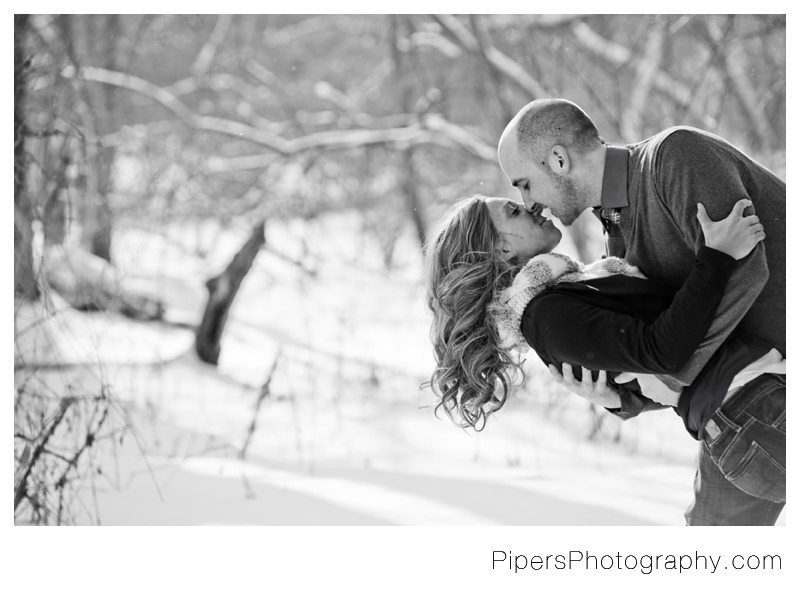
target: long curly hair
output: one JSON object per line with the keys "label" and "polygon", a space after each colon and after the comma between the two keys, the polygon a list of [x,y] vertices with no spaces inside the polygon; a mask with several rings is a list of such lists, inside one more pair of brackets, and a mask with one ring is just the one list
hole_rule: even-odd
{"label": "long curly hair", "polygon": [[439,399],[434,412],[444,410],[457,425],[481,431],[485,425],[487,417],[505,404],[509,390],[523,372],[516,352],[501,349],[497,328],[486,310],[497,292],[509,286],[520,267],[515,261],[505,261],[499,254],[503,242],[493,224],[483,195],[474,195],[455,204],[434,229],[426,243],[427,306],[433,314],[431,331],[436,367],[428,384]]}

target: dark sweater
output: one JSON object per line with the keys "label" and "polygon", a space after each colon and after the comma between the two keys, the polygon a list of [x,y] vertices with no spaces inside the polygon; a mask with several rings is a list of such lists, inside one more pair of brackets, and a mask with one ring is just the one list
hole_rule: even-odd
{"label": "dark sweater", "polygon": [[734,204],[741,198],[750,198],[765,230],[766,238],[750,255],[737,263],[708,334],[689,363],[672,376],[677,380],[672,387],[691,383],[726,337],[739,325],[749,333],[771,344],[785,356],[785,190],[786,184],[768,170],[717,136],[691,128],[670,128],[645,141],[627,146],[627,207],[622,207],[620,227],[624,241],[609,241],[609,254],[621,257],[640,268],[648,278],[663,281],[678,289],[688,279],[697,249],[704,239],[696,215],[698,201],[704,204],[712,220],[719,220],[728,216]]}

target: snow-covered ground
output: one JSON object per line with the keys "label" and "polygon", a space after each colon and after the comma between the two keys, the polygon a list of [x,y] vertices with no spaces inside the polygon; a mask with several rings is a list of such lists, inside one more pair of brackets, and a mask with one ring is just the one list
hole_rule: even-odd
{"label": "snow-covered ground", "polygon": [[[231,311],[218,368],[201,363],[192,351],[193,335],[189,329],[161,324],[135,322],[104,313],[64,312],[26,332],[16,351],[31,365],[38,365],[37,377],[57,389],[82,388],[91,391],[107,384],[129,414],[136,432],[98,448],[101,471],[88,477],[81,489],[80,523],[125,524],[232,524],[641,525],[683,524],[683,512],[691,500],[696,444],[684,433],[679,419],[671,412],[658,412],[621,425],[612,417],[591,441],[592,417],[584,402],[551,384],[546,370],[530,363],[527,387],[478,433],[466,432],[433,415],[431,393],[419,389],[432,365],[418,266],[411,261],[391,275],[371,265],[355,266],[352,233],[341,230],[352,220],[342,219],[334,227],[269,227],[269,242],[290,256],[303,257],[295,242],[299,232],[307,232],[308,248],[325,254],[313,277],[266,251],[260,254]],[[243,238],[227,235],[208,261],[189,257],[193,245],[174,245],[192,235],[176,230],[171,243],[150,232],[128,230],[119,234],[122,267],[145,278],[156,273],[172,319],[192,323],[205,301],[202,280],[221,270]],[[278,360],[267,397],[254,414],[261,387],[277,356]],[[25,327],[39,312],[20,310],[16,328]],[[254,418],[257,423],[243,459],[240,454]]]}

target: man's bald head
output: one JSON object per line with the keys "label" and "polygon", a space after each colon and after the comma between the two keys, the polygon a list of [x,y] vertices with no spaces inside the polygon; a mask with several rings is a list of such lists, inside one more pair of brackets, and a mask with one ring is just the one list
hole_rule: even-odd
{"label": "man's bald head", "polygon": [[498,147],[499,164],[511,184],[518,189],[527,209],[533,211],[539,206],[547,208],[567,227],[586,209],[600,204],[605,157],[605,146],[590,118],[574,103],[561,99],[534,100],[523,108],[508,125],[502,135]]}
{"label": "man's bald head", "polygon": [[599,136],[597,128],[592,121],[578,105],[563,99],[542,99],[533,101],[521,109],[508,125],[502,135],[499,144],[501,163],[504,159],[504,153],[511,154],[517,152],[515,156],[534,162],[540,166],[546,167],[548,150],[556,145],[561,145],[571,152],[582,155],[600,147],[604,142]]}

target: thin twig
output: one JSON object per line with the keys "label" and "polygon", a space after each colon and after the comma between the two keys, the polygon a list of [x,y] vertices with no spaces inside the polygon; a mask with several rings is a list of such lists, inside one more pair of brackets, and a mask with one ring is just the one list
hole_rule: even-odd
{"label": "thin twig", "polygon": [[67,476],[72,469],[77,466],[77,463],[83,453],[93,445],[97,438],[97,435],[105,422],[109,414],[109,410],[110,406],[106,405],[102,415],[94,431],[88,430],[84,443],[75,453],[72,458],[68,461],[67,465],[61,476],[55,483],[56,488],[62,488],[66,482]]}
{"label": "thin twig", "polygon": [[261,388],[256,404],[251,423],[246,434],[245,439],[239,454],[239,459],[244,459],[252,437],[256,429],[257,419],[262,402],[270,395],[270,385],[277,368],[282,353],[279,349],[270,369],[265,382]]}
{"label": "thin twig", "polygon": [[15,512],[20,503],[27,495],[27,481],[34,467],[44,450],[45,446],[54,433],[56,429],[63,419],[71,406],[76,400],[73,396],[62,399],[62,400],[56,413],[51,421],[49,426],[43,434],[40,442],[34,450],[29,461],[27,466],[23,472],[15,488],[14,505]]}

